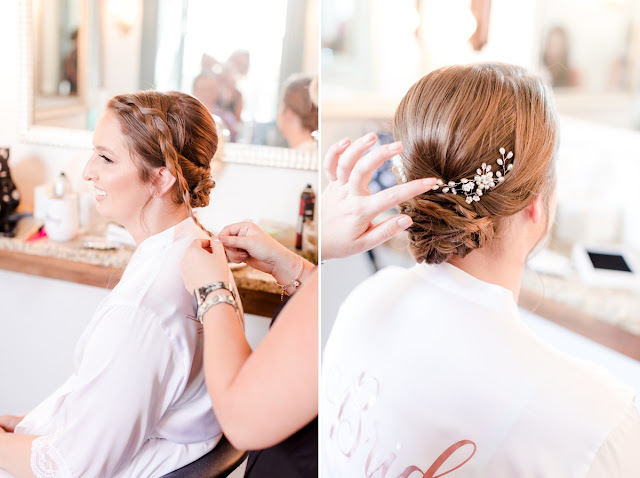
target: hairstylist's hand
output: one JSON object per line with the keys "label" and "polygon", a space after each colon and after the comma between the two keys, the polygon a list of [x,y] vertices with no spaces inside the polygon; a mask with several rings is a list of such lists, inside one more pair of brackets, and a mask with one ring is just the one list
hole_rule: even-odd
{"label": "hairstylist's hand", "polygon": [[345,257],[369,250],[408,228],[413,223],[408,215],[396,215],[375,226],[371,222],[377,215],[397,205],[402,202],[431,189],[435,183],[435,178],[419,179],[392,187],[374,194],[370,193],[368,186],[374,171],[386,161],[401,152],[402,146],[399,142],[381,146],[363,156],[364,152],[376,143],[376,134],[370,133],[352,143],[346,139],[330,147],[325,158],[325,171],[331,182],[321,195],[322,205],[321,214],[322,226],[321,259]]}
{"label": "hairstylist's hand", "polygon": [[226,254],[223,246],[221,242],[214,238],[210,240],[200,239],[193,241],[184,254],[181,264],[182,277],[187,290],[190,294],[197,288],[204,286],[213,282],[224,281],[228,281],[229,277],[229,271]]}
{"label": "hairstylist's hand", "polygon": [[[230,260],[237,263],[246,262],[249,266],[272,275],[278,283],[286,284],[296,277],[296,273],[300,270],[301,260],[299,256],[282,245],[256,225],[250,222],[242,222],[226,226],[220,232],[218,237],[224,246]],[[305,266],[314,267],[308,262],[304,260]]]}

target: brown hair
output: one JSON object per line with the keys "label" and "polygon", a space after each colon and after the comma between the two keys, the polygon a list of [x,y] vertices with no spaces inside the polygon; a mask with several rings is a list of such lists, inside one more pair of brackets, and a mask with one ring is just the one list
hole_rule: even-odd
{"label": "brown hair", "polygon": [[318,130],[318,107],[312,100],[310,93],[310,86],[313,79],[311,76],[292,75],[287,81],[284,88],[283,99],[282,99],[284,106],[292,110],[301,120],[304,128],[312,132]]}
{"label": "brown hair", "polygon": [[216,183],[210,178],[211,161],[217,149],[218,141],[215,124],[210,113],[202,103],[188,94],[177,92],[164,93],[149,90],[135,93],[116,96],[108,102],[107,109],[114,112],[118,117],[130,151],[139,171],[140,178],[145,184],[151,180],[153,169],[165,166],[176,179],[173,198],[175,204],[185,204],[192,218],[192,208],[209,205],[209,193]]}
{"label": "brown hair", "polygon": [[497,170],[496,160],[500,157],[499,148],[513,152],[513,168],[496,188],[485,193],[478,202],[467,203],[464,196],[433,190],[404,202],[400,209],[414,220],[409,232],[412,252],[418,262],[441,263],[456,255],[463,257],[471,251],[486,245],[498,237],[503,220],[517,213],[533,202],[542,193],[546,201],[554,186],[554,157],[557,144],[556,112],[551,92],[541,79],[528,73],[525,69],[507,64],[474,64],[446,67],[432,72],[413,85],[401,102],[394,116],[394,137],[404,145],[401,155],[403,173],[407,180],[435,177],[447,182],[473,177],[483,162]]}

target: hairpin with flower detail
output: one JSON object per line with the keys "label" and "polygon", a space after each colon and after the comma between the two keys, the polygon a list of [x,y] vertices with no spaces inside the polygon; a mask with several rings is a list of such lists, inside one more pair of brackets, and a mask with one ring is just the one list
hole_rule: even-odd
{"label": "hairpin with flower detail", "polygon": [[458,181],[450,181],[445,184],[443,180],[438,179],[432,190],[440,190],[444,193],[451,193],[455,195],[459,193],[465,195],[466,201],[469,204],[475,201],[480,201],[481,196],[486,192],[494,188],[498,185],[503,182],[507,173],[513,169],[513,163],[507,164],[513,157],[513,153],[510,150],[507,154],[504,148],[500,148],[499,151],[502,157],[497,159],[497,164],[501,167],[502,171],[496,171],[495,176],[491,166],[484,163],[476,171],[477,174],[472,178],[463,178]]}

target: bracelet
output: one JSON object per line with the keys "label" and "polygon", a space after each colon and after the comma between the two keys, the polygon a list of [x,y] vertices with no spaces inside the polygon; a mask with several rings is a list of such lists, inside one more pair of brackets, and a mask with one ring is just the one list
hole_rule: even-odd
{"label": "bracelet", "polygon": [[303,268],[304,262],[301,256],[299,256],[300,258],[300,269],[298,273],[294,279],[289,283],[285,285],[280,284],[276,282],[278,286],[282,287],[281,294],[281,303],[283,300],[286,289],[292,286],[294,286],[294,290],[301,285],[299,280],[302,274],[304,267]]}
{"label": "bracelet", "polygon": [[216,294],[207,299],[202,305],[198,306],[197,313],[197,318],[202,325],[203,321],[203,316],[210,308],[214,306],[222,303],[230,305],[234,308],[238,317],[240,316],[239,312],[238,307],[234,298],[228,295],[224,295]]}

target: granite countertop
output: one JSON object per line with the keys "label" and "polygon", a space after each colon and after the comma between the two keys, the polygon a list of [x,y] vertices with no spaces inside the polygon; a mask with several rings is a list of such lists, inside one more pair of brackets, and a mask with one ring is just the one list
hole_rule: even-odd
{"label": "granite countertop", "polygon": [[544,299],[550,299],[578,310],[607,323],[615,325],[636,335],[640,336],[640,293],[627,290],[597,287],[586,285],[581,282],[575,271],[565,278],[539,273],[527,268],[523,276],[522,288],[535,293]]}
{"label": "granite countertop", "polygon": [[[522,284],[522,290],[529,292],[544,301],[550,300],[575,310],[585,315],[618,327],[640,337],[640,292],[589,286],[581,282],[576,271],[572,268],[566,276],[562,277],[536,272],[527,267],[523,275]],[[396,252],[408,255],[408,236],[400,235],[387,242],[384,246],[390,248]],[[570,247],[556,248],[555,252],[568,259]]]}

